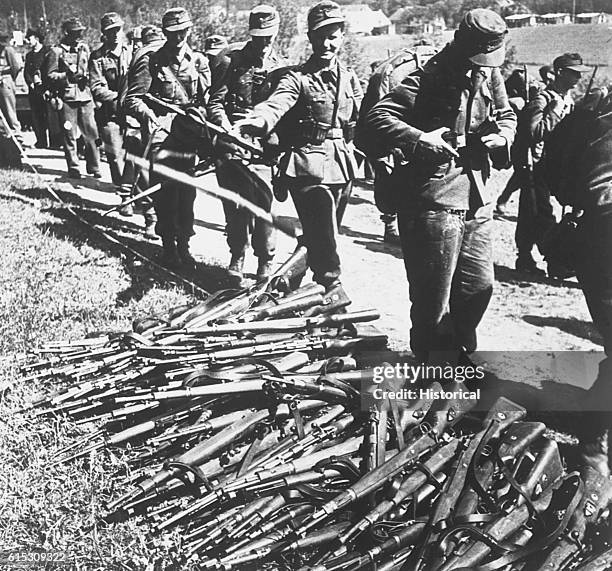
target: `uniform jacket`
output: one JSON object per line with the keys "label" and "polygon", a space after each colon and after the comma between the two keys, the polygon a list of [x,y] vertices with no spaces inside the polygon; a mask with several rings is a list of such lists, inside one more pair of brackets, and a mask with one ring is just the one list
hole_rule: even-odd
{"label": "uniform jacket", "polygon": [[126,43],[120,43],[116,50],[110,50],[103,45],[92,52],[89,61],[90,87],[94,101],[99,105],[98,118],[104,123],[119,118],[118,102],[124,99],[127,89],[127,79],[128,67],[132,57],[131,49]]}
{"label": "uniform jacket", "polygon": [[[307,62],[283,75],[270,98],[254,107],[253,116],[264,119],[268,133],[277,127],[282,146],[288,148],[280,163],[281,173],[298,184],[317,182],[328,184],[342,184],[354,179],[356,174],[356,165],[352,143],[348,142],[342,132],[355,123],[363,95],[360,84],[354,72],[339,63],[330,69],[322,69],[315,58],[311,57]],[[333,131],[322,143],[314,144],[306,141],[301,137],[307,124],[313,121],[331,127]],[[337,92],[339,100],[336,124],[332,125],[333,110]]]}
{"label": "uniform jacket", "polygon": [[210,84],[210,72],[207,57],[203,54],[193,50],[187,45],[178,58],[168,48],[165,42],[159,50],[151,52],[144,56],[138,64],[133,66],[126,103],[132,115],[142,121],[145,117],[149,105],[141,97],[147,93],[174,104],[184,105],[191,104],[205,105]]}
{"label": "uniform jacket", "polygon": [[485,185],[490,173],[491,166],[487,149],[481,144],[471,144],[461,149],[461,167],[469,179],[469,200],[462,188],[465,184],[456,178],[457,188],[446,187],[445,178],[453,168],[453,164],[445,159],[435,158],[424,153],[419,141],[422,134],[445,127],[462,137],[477,133],[481,126],[492,119],[496,120],[501,135],[506,139],[508,150],[513,140],[516,127],[516,115],[509,105],[501,72],[496,68],[474,68],[472,74],[477,74],[481,83],[474,94],[469,114],[470,93],[473,79],[464,69],[451,44],[428,61],[424,67],[409,76],[370,110],[366,117],[363,136],[374,137],[382,155],[399,148],[409,162],[401,168],[401,179],[407,183],[407,201],[433,207],[466,209],[469,204],[489,204],[495,198]]}
{"label": "uniform jacket", "polygon": [[48,46],[43,45],[37,53],[31,50],[25,55],[24,74],[24,79],[30,90],[43,88],[41,84],[35,84],[35,78],[37,75],[42,83],[42,67],[46,56],[49,50]]}
{"label": "uniform jacket", "polygon": [[[88,62],[90,54],[89,47],[84,42],[80,42],[75,46],[69,46],[62,43],[50,49],[43,66],[43,80],[48,88],[52,91],[57,92],[60,97],[66,101],[73,102],[87,102],[92,100],[91,92],[88,83]],[[76,81],[75,76],[81,77],[81,81]]]}
{"label": "uniform jacket", "polygon": [[252,52],[252,45],[250,41],[242,48],[229,51],[221,56],[213,74],[211,94],[208,105],[209,118],[213,122],[220,125],[233,122],[266,98],[272,89],[269,77],[271,71],[281,67],[286,63],[274,51],[263,61],[259,60]]}
{"label": "uniform jacket", "polygon": [[0,79],[6,76],[10,76],[14,81],[23,67],[23,63],[19,54],[10,46],[0,46]]}

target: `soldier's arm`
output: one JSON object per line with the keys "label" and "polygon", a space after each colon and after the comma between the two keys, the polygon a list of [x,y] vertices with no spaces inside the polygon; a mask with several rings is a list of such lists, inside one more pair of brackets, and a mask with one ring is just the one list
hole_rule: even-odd
{"label": "soldier's arm", "polygon": [[277,87],[267,100],[255,106],[251,114],[249,115],[249,119],[254,119],[262,121],[265,126],[265,132],[268,133],[272,131],[282,117],[297,103],[301,90],[301,82],[300,77],[297,72],[292,71],[283,76],[280,80]]}
{"label": "soldier's arm", "polygon": [[125,112],[130,115],[143,122],[154,117],[154,112],[146,103],[143,99],[144,95],[149,92],[152,82],[152,78],[150,68],[150,54],[146,54],[132,62],[128,78],[128,84],[127,93],[125,101]]}
{"label": "soldier's arm", "polygon": [[207,109],[210,120],[215,124],[230,128],[230,122],[225,111],[225,101],[227,96],[228,90],[227,84],[231,60],[226,54],[214,69],[211,82],[211,90]]}
{"label": "soldier's arm", "polygon": [[205,106],[210,95],[210,90],[212,81],[211,78],[211,70],[208,62],[208,58],[203,54],[199,53],[198,64],[197,63],[199,76],[198,87],[198,101],[200,105]]}
{"label": "soldier's arm", "polygon": [[89,59],[89,65],[88,63],[90,87],[94,100],[100,102],[108,102],[115,101],[118,95],[116,91],[109,89],[108,84],[104,76],[99,58],[98,58],[94,52]]}
{"label": "soldier's arm", "polygon": [[49,50],[42,67],[43,80],[49,87],[66,87],[68,83],[67,75],[66,71],[62,70],[60,64],[60,49],[54,47]]}
{"label": "soldier's arm", "polygon": [[16,79],[19,73],[23,68],[23,62],[21,56],[13,49],[7,50],[6,51],[7,58],[11,71],[11,75],[14,81]]}
{"label": "soldier's arm", "polygon": [[420,84],[420,78],[415,75],[405,79],[403,83],[394,89],[376,104],[372,108],[367,114],[364,121],[365,134],[376,139],[377,143],[381,145],[381,155],[387,154],[394,149],[400,149],[407,155],[413,154],[421,137],[425,133],[412,125],[414,105]]}
{"label": "soldier's arm", "polygon": [[562,118],[555,110],[554,99],[547,98],[544,93],[540,93],[526,106],[526,114],[529,126],[529,130],[533,145],[545,140]]}
{"label": "soldier's arm", "polygon": [[24,79],[29,88],[34,82],[34,76],[29,71],[34,67],[30,63],[32,56],[32,52],[28,52],[25,57],[24,72]]}
{"label": "soldier's arm", "polygon": [[500,130],[499,134],[505,138],[509,147],[513,143],[516,132],[517,122],[516,114],[510,105],[502,75],[499,69],[496,68],[492,70],[491,83],[494,109],[496,121]]}
{"label": "soldier's arm", "polygon": [[355,103],[356,116],[361,106],[364,96],[363,90],[360,82],[357,76],[354,72],[351,72],[351,83],[353,95]]}

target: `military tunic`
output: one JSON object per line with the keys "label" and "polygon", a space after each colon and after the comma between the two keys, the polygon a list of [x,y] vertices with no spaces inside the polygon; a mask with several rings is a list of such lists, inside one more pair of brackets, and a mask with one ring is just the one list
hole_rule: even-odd
{"label": "military tunic", "polygon": [[[177,54],[172,51],[166,42],[158,51],[149,53],[147,65],[140,65],[135,69],[129,88],[126,104],[131,114],[140,120],[142,124],[147,124],[149,115],[156,112],[142,97],[146,92],[174,104],[183,106],[194,105],[203,106],[206,102],[207,94],[210,83],[210,73],[206,56],[186,46]],[[152,185],[161,182],[162,190],[154,194],[154,200],[157,217],[156,233],[165,240],[187,241],[194,233],[194,215],[193,206],[197,191],[192,187],[153,175],[150,181]],[[194,160],[187,158],[168,157],[160,159],[156,156],[165,150],[186,153],[194,153],[197,146],[196,140],[172,132],[175,114],[157,110],[157,119],[162,128],[153,132],[152,160],[183,172],[194,166]]]}
{"label": "military tunic", "polygon": [[128,45],[121,43],[112,51],[103,45],[92,52],[89,62],[90,85],[93,98],[97,105],[96,118],[110,168],[112,180],[115,185],[120,185],[124,166],[122,129],[123,125],[122,111],[119,106],[119,101],[124,97],[127,90],[127,76],[128,66],[131,59],[131,50]]}
{"label": "military tunic", "polygon": [[340,198],[346,195],[356,175],[357,166],[351,141],[353,128],[356,121],[363,94],[355,73],[338,62],[330,67],[322,67],[317,58],[311,57],[307,62],[283,76],[270,98],[254,107],[253,117],[263,119],[268,133],[276,128],[285,152],[279,163],[279,184],[284,186],[291,192],[303,230],[303,240],[308,250],[308,263],[317,282],[329,286],[339,279],[341,271],[336,241],[338,217],[346,205]]}
{"label": "military tunic", "polygon": [[21,131],[21,126],[17,116],[16,107],[16,94],[15,79],[23,67],[23,64],[19,55],[12,47],[0,45],[0,110],[3,114],[10,128],[19,136]]}
{"label": "military tunic", "polygon": [[88,173],[99,173],[100,167],[98,150],[96,143],[98,132],[94,116],[94,104],[88,83],[89,79],[88,64],[90,52],[87,44],[80,42],[73,46],[62,43],[51,48],[43,66],[43,80],[51,91],[57,94],[63,101],[63,105],[60,111],[60,119],[63,128],[64,150],[69,171],[79,171],[79,162],[77,152],[77,136],[79,128],[84,138],[87,168]]}
{"label": "military tunic", "polygon": [[[214,72],[212,82],[213,86],[208,106],[208,114],[211,121],[228,129],[237,120],[244,117],[256,104],[264,100],[271,90],[273,71],[282,67],[284,61],[273,52],[263,60],[254,53],[250,41],[242,48],[227,52],[220,59]],[[255,254],[260,260],[269,261],[275,256],[276,234],[272,226],[252,216],[249,212],[228,202],[223,203],[226,220],[227,241],[233,258],[243,255],[249,242],[249,233],[252,228],[251,242]],[[219,185],[239,193],[256,204],[269,211],[272,204],[271,177],[271,166],[251,164],[247,167],[253,176],[249,175],[239,157],[229,155],[217,163],[216,173]]]}

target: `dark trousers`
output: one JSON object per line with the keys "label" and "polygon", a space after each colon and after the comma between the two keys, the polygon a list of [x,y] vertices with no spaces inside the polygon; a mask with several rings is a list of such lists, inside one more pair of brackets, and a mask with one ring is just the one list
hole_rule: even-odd
{"label": "dark trousers", "polygon": [[291,194],[303,231],[303,242],[308,251],[308,265],[313,273],[314,281],[327,287],[340,278],[341,268],[337,247],[337,208],[346,208],[342,200],[347,184],[339,184],[327,185],[319,184],[315,185],[291,188]]}
{"label": "dark trousers", "polygon": [[105,152],[109,165],[113,184],[120,186],[122,178],[124,166],[124,158],[125,152],[123,146],[123,138],[121,126],[115,121],[109,121],[100,125],[100,134],[104,147]]}
{"label": "dark trousers", "polygon": [[508,202],[514,192],[522,187],[524,178],[524,173],[523,175],[519,167],[515,167],[503,191],[497,200],[497,204],[504,204]]}
{"label": "dark trousers", "polygon": [[537,164],[534,168],[534,176],[533,185],[529,182],[527,170],[522,176],[518,215],[515,238],[519,256],[525,256],[530,255],[534,245],[540,245],[544,237],[556,223],[552,208],[550,191],[542,179]]}
{"label": "dark trousers", "polygon": [[403,210],[398,213],[398,222],[405,265],[408,279],[411,304],[411,349],[420,360],[426,360],[429,351],[464,350],[471,352],[476,349],[477,342],[476,329],[482,318],[492,295],[494,278],[492,248],[492,219],[488,216],[475,218],[468,212],[428,211],[416,212]]}
{"label": "dark trousers", "polygon": [[38,147],[43,148],[48,147],[49,143],[47,132],[48,131],[47,104],[42,92],[38,89],[34,89],[29,91],[29,99],[32,121],[32,125],[36,138]]}
{"label": "dark trousers", "polygon": [[[226,223],[227,242],[232,256],[239,256],[245,252],[250,240],[255,256],[262,260],[269,261],[274,257],[276,244],[276,231],[271,225],[257,218],[246,210],[224,200],[223,205]],[[217,163],[216,174],[219,185],[235,192],[267,211],[271,211],[272,199],[272,192],[270,186],[271,173],[269,167],[254,165],[247,167],[237,160],[231,159],[225,159]]]}
{"label": "dark trousers", "polygon": [[0,110],[4,116],[10,128],[19,134],[21,130],[21,126],[17,116],[16,105],[16,99],[15,84],[12,78],[8,75],[2,75],[0,78]]}
{"label": "dark trousers", "polygon": [[98,132],[94,116],[94,106],[93,102],[75,102],[65,101],[60,113],[60,119],[63,127],[64,143],[64,151],[68,169],[73,170],[79,170],[79,161],[77,151],[77,128],[81,130],[85,143],[85,153],[87,169],[88,172],[100,171],[100,162],[98,149],[96,145],[96,141],[98,137]]}
{"label": "dark trousers", "polygon": [[[141,169],[131,160],[126,155],[121,181],[122,193],[126,198],[131,196],[135,180],[136,182],[135,193],[143,192],[149,188],[149,174],[148,169]],[[143,157],[145,146],[142,141],[140,129],[128,128],[124,137],[124,148],[127,154]],[[146,219],[155,219],[153,200],[152,195],[143,198],[138,202],[143,211]]]}
{"label": "dark trousers", "polygon": [[[179,183],[170,179],[166,179],[154,174],[150,178],[151,185],[162,183],[161,190],[152,195],[157,219],[155,231],[163,240],[188,241],[190,237],[194,235],[194,206],[196,191],[193,187]],[[152,152],[153,161],[157,164],[161,164],[181,172],[185,172],[194,166],[194,161],[190,159],[173,157],[158,159],[157,156],[160,149],[159,145],[154,145]],[[172,150],[173,146],[163,143],[162,148]]]}

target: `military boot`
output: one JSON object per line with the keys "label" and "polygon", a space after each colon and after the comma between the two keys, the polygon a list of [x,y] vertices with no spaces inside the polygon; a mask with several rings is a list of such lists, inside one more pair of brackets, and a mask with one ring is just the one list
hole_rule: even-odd
{"label": "military boot", "polygon": [[144,236],[148,239],[152,240],[156,240],[158,237],[155,231],[156,225],[156,217],[154,212],[151,208],[150,210],[145,210],[143,213],[145,224]]}
{"label": "military boot", "polygon": [[178,255],[182,263],[190,267],[195,267],[196,261],[193,257],[189,250],[189,238],[177,238],[177,247]]}
{"label": "military boot", "polygon": [[242,252],[237,254],[232,254],[232,255],[228,269],[228,273],[233,277],[238,279],[242,279],[243,275],[243,271],[245,260],[245,254],[246,253]]}
{"label": "military boot", "polygon": [[260,281],[268,278],[272,272],[272,259],[261,257],[259,259],[257,271],[256,276],[257,280]]}
{"label": "military boot", "polygon": [[394,245],[400,245],[400,237],[398,232],[397,223],[397,217],[394,215],[389,215],[385,214],[381,216],[381,219],[384,223],[384,231],[383,242]]}
{"label": "military boot", "polygon": [[535,276],[540,277],[545,277],[546,273],[541,269],[537,265],[531,254],[532,253],[523,253],[519,252],[515,265],[515,268],[517,271],[526,272]]}
{"label": "military boot", "polygon": [[162,237],[163,248],[163,252],[160,260],[162,264],[171,269],[175,269],[179,267],[180,263],[180,260],[176,243],[174,237]]}

